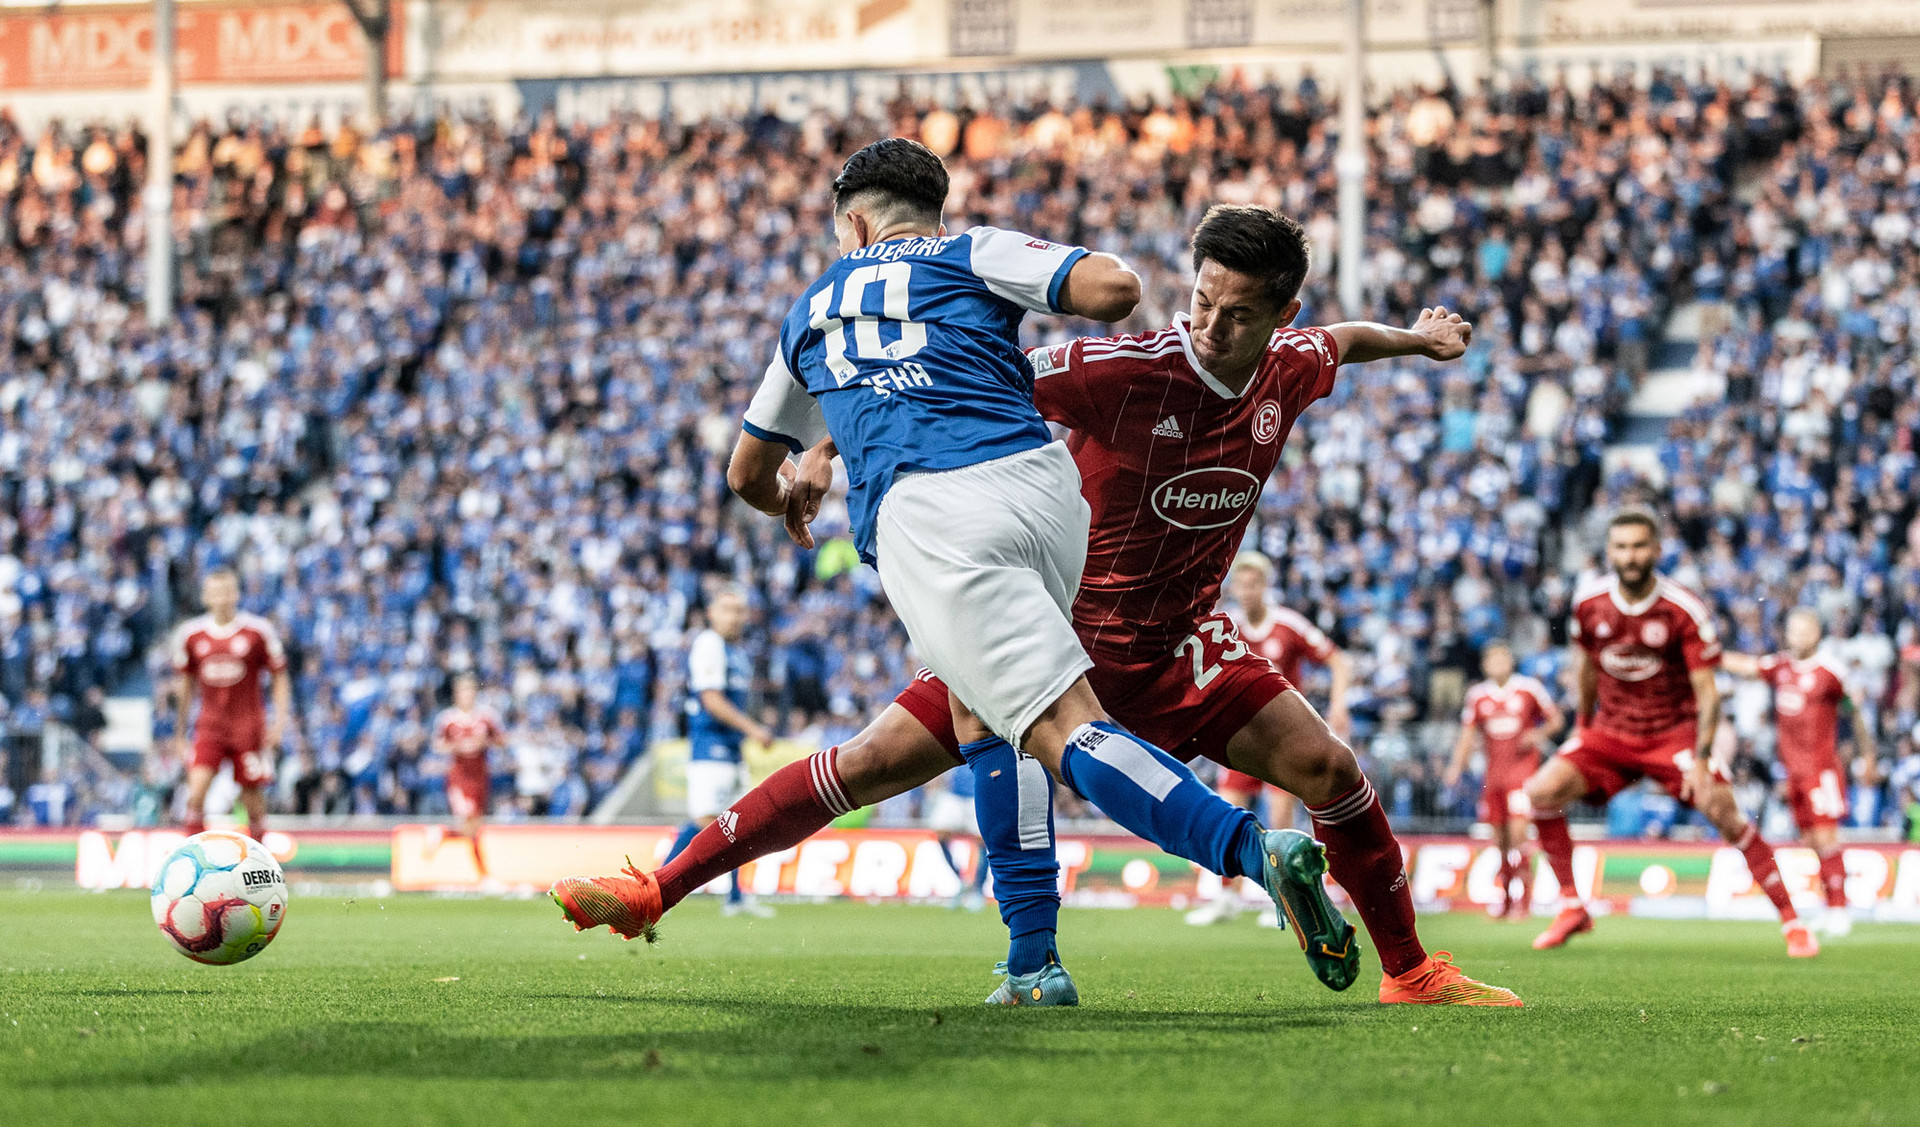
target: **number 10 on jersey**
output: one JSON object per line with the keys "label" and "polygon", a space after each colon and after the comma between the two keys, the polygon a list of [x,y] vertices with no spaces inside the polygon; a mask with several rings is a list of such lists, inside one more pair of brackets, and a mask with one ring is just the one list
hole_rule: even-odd
{"label": "number 10 on jersey", "polygon": [[[859,370],[852,357],[898,362],[918,353],[928,343],[926,326],[908,319],[911,265],[905,261],[864,265],[849,272],[842,280],[815,293],[809,304],[810,327],[823,333],[826,365],[841,388],[859,379]],[[931,377],[921,365],[911,364],[882,373],[871,380],[877,394],[889,395],[888,384],[899,387],[931,385]],[[866,310],[868,290],[877,282],[880,288],[880,308],[877,314]],[[891,322],[898,330],[898,338],[888,344],[882,341],[881,322]],[[847,338],[847,324],[853,324],[851,348]]]}

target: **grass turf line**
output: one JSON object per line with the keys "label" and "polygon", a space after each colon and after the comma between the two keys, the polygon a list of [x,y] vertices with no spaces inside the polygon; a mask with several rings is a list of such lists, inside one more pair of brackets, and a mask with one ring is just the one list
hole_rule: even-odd
{"label": "grass turf line", "polygon": [[0,892],[0,1120],[9,1123],[429,1124],[744,1123],[1154,1124],[1271,1121],[1364,1124],[1895,1124],[1920,1122],[1920,1055],[1912,972],[1920,963],[1920,928],[1865,925],[1814,962],[1789,962],[1773,925],[1607,919],[1564,951],[1537,954],[1526,946],[1537,928],[1462,916],[1422,918],[1429,947],[1453,949],[1468,972],[1521,992],[1524,1011],[1379,1007],[1374,955],[1352,991],[1333,995],[1313,981],[1291,937],[1239,924],[1189,929],[1173,911],[1068,911],[1061,941],[1085,1001],[1079,1010],[1003,1010],[980,1006],[1004,937],[993,915],[854,903],[783,907],[774,921],[720,920],[713,902],[697,900],[668,918],[659,948],[570,931],[548,901],[299,899],[272,948],[233,968],[198,967],[170,951],[152,926],[144,895]]}

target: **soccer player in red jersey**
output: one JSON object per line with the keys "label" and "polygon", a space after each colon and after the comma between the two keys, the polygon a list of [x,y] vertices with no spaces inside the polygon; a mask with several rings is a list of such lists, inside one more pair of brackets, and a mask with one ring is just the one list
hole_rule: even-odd
{"label": "soccer player in red jersey", "polygon": [[[505,732],[495,711],[477,702],[478,682],[471,672],[462,672],[452,678],[452,704],[437,715],[433,723],[432,750],[451,759],[445,786],[449,807],[458,824],[458,834],[468,839],[476,868],[483,877],[487,874],[479,841],[479,831],[490,807],[489,752],[505,743]],[[437,849],[441,835],[430,835],[430,849]]]}
{"label": "soccer player in red jersey", "polygon": [[[1502,857],[1498,878],[1502,897],[1497,915],[1524,919],[1531,896],[1532,857],[1527,850],[1528,807],[1524,790],[1527,779],[1536,771],[1554,733],[1560,729],[1563,720],[1546,687],[1535,678],[1516,674],[1514,655],[1506,642],[1494,640],[1482,652],[1482,667],[1487,679],[1467,690],[1461,721],[1461,731],[1443,781],[1450,788],[1458,784],[1477,741],[1484,747],[1486,762],[1480,816],[1490,827]],[[1512,881],[1517,877],[1523,890],[1517,900],[1511,896]]]}
{"label": "soccer player in red jersey", "polygon": [[[190,835],[205,831],[205,796],[222,762],[230,762],[248,817],[248,835],[260,841],[266,832],[266,786],[273,781],[272,753],[280,747],[291,712],[291,679],[286,674],[287,662],[278,633],[265,619],[239,610],[240,592],[236,572],[220,567],[204,576],[201,595],[205,613],[176,627],[169,649],[177,676],[177,729],[189,767],[185,831]],[[272,673],[273,715],[268,721],[261,678]],[[197,722],[192,719],[194,696],[201,698]],[[184,746],[191,721],[191,751]]]}
{"label": "soccer player in red jersey", "polygon": [[[1236,557],[1227,583],[1231,604],[1229,613],[1241,638],[1258,654],[1268,660],[1291,685],[1299,685],[1302,666],[1310,662],[1328,668],[1331,680],[1328,692],[1327,725],[1343,741],[1351,737],[1351,721],[1346,699],[1352,682],[1353,663],[1328,636],[1303,615],[1274,601],[1270,594],[1275,572],[1272,562],[1262,553],[1247,550]],[[1232,801],[1243,794],[1249,807],[1261,789],[1260,781],[1238,772],[1224,771],[1219,790]],[[1273,791],[1271,823],[1280,826],[1292,825],[1294,800],[1288,791]]]}
{"label": "soccer player in red jersey", "polygon": [[[1333,876],[1354,900],[1384,963],[1381,1001],[1515,1006],[1516,995],[1466,978],[1443,951],[1430,957],[1419,942],[1400,846],[1354,755],[1282,675],[1238,637],[1228,616],[1212,612],[1224,577],[1293,422],[1308,405],[1331,392],[1338,365],[1401,356],[1456,360],[1470,340],[1470,325],[1442,308],[1425,310],[1410,330],[1365,323],[1292,330],[1308,253],[1300,225],[1261,207],[1213,208],[1195,233],[1192,309],[1156,334],[1080,340],[1032,352],[1036,404],[1045,418],[1065,426],[1092,514],[1087,561],[1073,612],[1074,627],[1093,665],[1086,678],[1119,723],[1183,759],[1202,755],[1290,790],[1306,802]],[[628,936],[647,933],[661,914],[707,875],[799,841],[837,814],[925,781],[952,767],[955,743],[979,738],[962,706],[956,734],[931,679],[919,679],[857,739],[778,772],[736,805],[732,835],[704,831],[678,860],[653,874],[563,880],[553,890],[577,923],[608,923]],[[811,547],[807,527],[831,478],[830,445],[822,443],[801,460],[785,511],[790,534]],[[1014,931],[1000,866],[1030,846],[988,838],[1004,918]]]}
{"label": "soccer player in red jersey", "polygon": [[1736,676],[1764,679],[1772,686],[1778,738],[1777,759],[1786,772],[1785,786],[1802,841],[1819,856],[1822,883],[1828,909],[1816,929],[1831,937],[1845,936],[1852,930],[1845,889],[1846,873],[1836,830],[1847,809],[1845,784],[1848,776],[1836,752],[1839,714],[1843,702],[1851,703],[1856,754],[1861,758],[1863,778],[1870,782],[1875,778],[1877,754],[1862,690],[1850,684],[1843,666],[1818,651],[1823,631],[1817,611],[1802,607],[1789,612],[1785,625],[1786,652],[1759,656],[1729,652],[1723,656],[1723,667]]}
{"label": "soccer player in red jersey", "polygon": [[[1243,641],[1258,655],[1268,660],[1291,685],[1299,686],[1301,667],[1309,661],[1328,667],[1332,676],[1326,719],[1335,736],[1345,741],[1352,733],[1346,698],[1351,683],[1352,663],[1319,628],[1302,615],[1275,602],[1270,592],[1276,570],[1269,558],[1256,551],[1243,551],[1236,556],[1226,582],[1228,597],[1226,611]],[[1269,792],[1268,822],[1274,826],[1291,826],[1295,820],[1295,796],[1244,772],[1222,767],[1215,787],[1229,801],[1256,812],[1262,791]],[[1208,926],[1238,915],[1243,902],[1232,882],[1215,882],[1203,873],[1201,889],[1205,902],[1185,914],[1187,924]],[[1271,913],[1262,913],[1262,924],[1278,922]]]}
{"label": "soccer player in red jersey", "polygon": [[1736,805],[1724,764],[1713,762],[1711,751],[1719,720],[1720,699],[1715,677],[1722,655],[1711,616],[1699,598],[1653,571],[1660,554],[1657,520],[1647,511],[1626,508],[1612,517],[1607,530],[1606,553],[1611,573],[1576,590],[1571,624],[1578,691],[1575,735],[1525,785],[1541,845],[1561,886],[1562,908],[1551,926],[1533,941],[1537,950],[1557,947],[1594,925],[1576,889],[1564,806],[1585,796],[1605,801],[1643,777],[1654,779],[1683,803],[1695,806],[1744,856],[1754,880],[1772,900],[1781,917],[1790,957],[1817,956],[1819,943],[1794,911],[1770,848]]}

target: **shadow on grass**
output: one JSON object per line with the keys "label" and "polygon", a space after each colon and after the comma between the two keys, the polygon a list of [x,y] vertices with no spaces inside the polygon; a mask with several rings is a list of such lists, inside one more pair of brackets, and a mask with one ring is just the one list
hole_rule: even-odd
{"label": "shadow on grass", "polygon": [[[839,1004],[789,1004],[739,997],[653,997],[629,994],[550,993],[509,995],[501,1001],[557,1001],[593,1005],[592,1018],[624,1027],[602,1033],[543,1032],[526,1021],[575,1024],[579,1017],[546,1010],[524,1017],[504,1008],[498,1030],[451,1032],[424,1022],[333,1022],[249,1037],[243,1049],[252,1076],[521,1080],[642,1078],[654,1074],[754,1080],[776,1075],[905,1077],[1018,1055],[1039,1047],[1025,1043],[1029,1032],[1046,1036],[1045,1052],[1052,1061],[1102,1058],[1115,1048],[1102,1035],[1147,1035],[1165,1045],[1168,1035],[1215,1044],[1221,1035],[1255,1037],[1281,1030],[1343,1025],[1334,1015],[1282,1011],[1197,1012],[1077,1010],[1039,1014],[982,1006],[926,1008]],[[235,1045],[193,1045],[135,1061],[95,1060],[34,1079],[31,1088],[63,1089],[119,1084],[171,1085],[232,1069]],[[1087,1041],[1061,1044],[1061,1034],[1086,1035]]]}

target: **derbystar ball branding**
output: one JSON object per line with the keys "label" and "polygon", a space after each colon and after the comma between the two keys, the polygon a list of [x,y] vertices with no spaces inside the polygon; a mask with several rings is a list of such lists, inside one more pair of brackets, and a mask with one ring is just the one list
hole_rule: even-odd
{"label": "derbystar ball branding", "polygon": [[1154,511],[1172,526],[1189,530],[1202,530],[1223,527],[1234,523],[1256,503],[1260,489],[1260,480],[1247,471],[1222,467],[1210,467],[1188,471],[1158,486],[1153,492],[1151,499]]}

